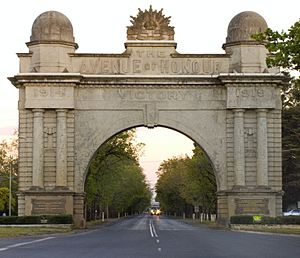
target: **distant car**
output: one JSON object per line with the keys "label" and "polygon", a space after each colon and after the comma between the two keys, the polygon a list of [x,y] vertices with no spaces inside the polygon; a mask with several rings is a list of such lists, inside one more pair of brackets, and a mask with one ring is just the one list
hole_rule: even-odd
{"label": "distant car", "polygon": [[296,208],[298,209],[293,209],[289,211],[283,213],[283,216],[300,216],[300,208]]}
{"label": "distant car", "polygon": [[151,215],[155,215],[159,216],[161,214],[161,210],[158,208],[151,208],[150,213]]}

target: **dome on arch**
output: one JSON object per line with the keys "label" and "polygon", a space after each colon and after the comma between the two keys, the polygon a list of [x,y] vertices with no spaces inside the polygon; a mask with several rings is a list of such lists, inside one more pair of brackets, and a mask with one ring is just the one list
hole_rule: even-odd
{"label": "dome on arch", "polygon": [[74,43],[73,30],[72,24],[68,18],[63,14],[59,12],[55,11],[48,11],[39,15],[35,20],[32,26],[32,30],[30,40],[31,42],[36,41],[61,41],[70,43]]}
{"label": "dome on arch", "polygon": [[247,41],[252,41],[254,40],[250,37],[254,34],[260,33],[265,31],[268,27],[268,26],[265,20],[262,16],[255,12],[251,11],[246,11],[240,13],[233,17],[228,26],[227,34],[226,43],[233,43]]}

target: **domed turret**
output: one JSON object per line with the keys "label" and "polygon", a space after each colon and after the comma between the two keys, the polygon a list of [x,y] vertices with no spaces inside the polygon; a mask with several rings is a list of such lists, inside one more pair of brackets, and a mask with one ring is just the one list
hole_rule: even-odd
{"label": "domed turret", "polygon": [[227,33],[226,44],[230,43],[234,43],[248,41],[252,41],[254,40],[250,37],[254,34],[260,33],[265,31],[268,27],[268,26],[265,20],[262,16],[255,12],[250,11],[246,11],[240,13],[233,17],[229,24]]}
{"label": "domed turret", "polygon": [[266,22],[263,17],[255,12],[250,11],[246,11],[240,13],[233,17],[228,26],[226,42],[223,46],[223,48],[229,56],[230,54],[229,69],[230,72],[255,73],[267,72],[266,59],[267,51],[264,44],[253,39],[252,35],[266,31],[268,27]]}
{"label": "domed turret", "polygon": [[71,71],[72,67],[70,61],[70,54],[74,53],[78,46],[75,42],[73,35],[73,28],[69,19],[62,13],[55,11],[48,11],[39,15],[35,20],[32,27],[30,42],[26,43],[31,54],[31,66],[30,70],[33,72],[66,72]]}
{"label": "domed turret", "polygon": [[39,15],[35,20],[32,27],[32,34],[30,38],[30,42],[43,41],[58,41],[70,43],[75,43],[73,35],[73,28],[71,23],[69,19],[63,14],[59,12],[55,11],[48,11]]}

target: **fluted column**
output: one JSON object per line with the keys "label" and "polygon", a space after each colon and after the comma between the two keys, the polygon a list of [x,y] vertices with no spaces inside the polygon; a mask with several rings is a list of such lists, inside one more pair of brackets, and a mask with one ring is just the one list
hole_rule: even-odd
{"label": "fluted column", "polygon": [[268,155],[267,134],[267,110],[265,109],[258,109],[257,112],[257,185],[260,186],[268,186]]}
{"label": "fluted column", "polygon": [[43,171],[44,155],[43,133],[43,114],[44,110],[42,109],[33,109],[33,156],[32,165],[33,169],[32,178],[32,186],[34,187],[43,188],[44,183],[43,180],[44,175]]}
{"label": "fluted column", "polygon": [[245,161],[244,140],[244,109],[235,109],[234,111],[233,109],[234,115],[234,165],[235,181],[235,185],[238,186],[244,186],[245,184]]}
{"label": "fluted column", "polygon": [[56,136],[57,134],[56,143],[56,186],[59,187],[66,187],[67,185],[67,110],[65,109],[58,109],[56,110],[57,118],[57,129]]}

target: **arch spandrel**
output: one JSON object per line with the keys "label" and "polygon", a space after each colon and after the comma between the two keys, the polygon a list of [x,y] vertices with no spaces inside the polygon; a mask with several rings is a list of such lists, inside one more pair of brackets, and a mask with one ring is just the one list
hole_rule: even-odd
{"label": "arch spandrel", "polygon": [[[83,191],[84,182],[89,163],[96,150],[106,141],[111,137],[116,134],[127,129],[140,126],[145,126],[145,120],[142,112],[134,111],[124,115],[124,112],[120,112],[112,117],[107,116],[104,111],[104,114],[90,113],[86,112],[81,115],[77,115],[77,120],[81,127],[77,132],[79,132],[76,136],[76,164],[75,168],[77,179],[78,177],[76,191]],[[226,167],[226,146],[224,143],[224,135],[225,120],[216,127],[214,114],[203,114],[203,112],[194,113],[192,116],[198,119],[192,119],[188,115],[184,115],[181,111],[169,112],[159,114],[159,121],[155,126],[161,126],[173,129],[185,135],[196,142],[205,151],[209,158],[215,171],[217,181],[218,189],[222,190],[226,189],[227,184]],[[197,126],[198,130],[194,129]],[[216,116],[222,116],[221,114]],[[205,122],[200,122],[205,120]]]}

